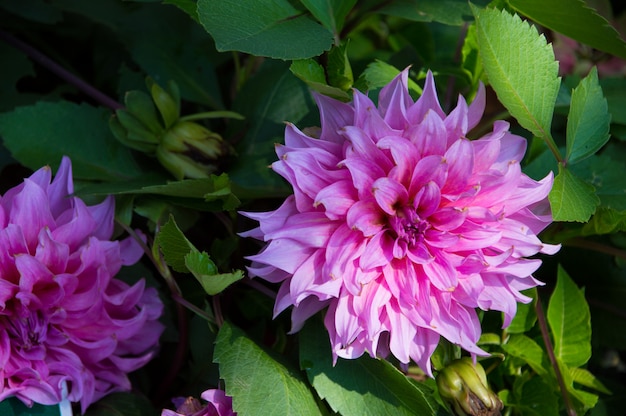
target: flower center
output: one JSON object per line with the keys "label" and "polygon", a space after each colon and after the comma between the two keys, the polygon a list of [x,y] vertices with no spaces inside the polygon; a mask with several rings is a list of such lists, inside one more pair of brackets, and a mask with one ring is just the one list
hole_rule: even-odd
{"label": "flower center", "polygon": [[389,224],[391,229],[395,232],[397,241],[402,241],[409,247],[419,244],[423,241],[425,232],[430,226],[428,222],[420,218],[416,211],[409,207],[397,208],[396,215],[389,218]]}
{"label": "flower center", "polygon": [[15,319],[7,316],[3,317],[4,325],[11,339],[23,350],[27,351],[34,347],[38,346],[45,341],[47,336],[48,324],[41,311],[36,311],[30,313],[27,317],[23,317]]}

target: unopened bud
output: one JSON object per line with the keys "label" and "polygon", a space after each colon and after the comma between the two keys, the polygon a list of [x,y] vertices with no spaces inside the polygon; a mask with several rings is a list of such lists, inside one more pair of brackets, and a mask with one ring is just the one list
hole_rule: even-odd
{"label": "unopened bud", "polygon": [[157,158],[176,178],[180,179],[184,177],[193,178],[205,178],[217,170],[219,164],[230,152],[230,148],[220,135],[211,131],[199,124],[191,121],[180,121],[165,133],[157,149]]}
{"label": "unopened bud", "polygon": [[439,393],[442,398],[450,407],[453,413],[458,416],[491,416],[500,415],[503,405],[501,401],[495,393],[489,389],[485,373],[483,367],[478,363],[474,364],[470,358],[465,357],[454,361],[440,371],[436,378]]}

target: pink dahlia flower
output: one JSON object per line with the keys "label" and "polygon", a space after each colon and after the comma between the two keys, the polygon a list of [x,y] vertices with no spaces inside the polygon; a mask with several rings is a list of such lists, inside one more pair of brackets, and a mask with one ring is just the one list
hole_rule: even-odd
{"label": "pink dahlia flower", "polygon": [[198,400],[192,397],[186,398],[178,398],[173,401],[177,409],[176,411],[165,409],[162,411],[161,416],[237,416],[237,413],[232,410],[232,398],[226,395],[224,391],[217,389],[211,389],[203,392],[201,398],[208,402],[206,405],[202,405]]}
{"label": "pink dahlia flower", "polygon": [[121,267],[138,261],[143,251],[131,238],[122,241],[109,241],[113,231],[114,201],[111,196],[98,205],[88,206],[79,198],[69,196],[74,192],[70,159],[63,158],[59,171],[51,182],[51,168],[44,167],[0,197],[0,381],[0,401],[14,395],[29,406],[34,402],[46,405],[58,404],[62,399],[62,385],[67,384],[69,401],[80,402],[83,413],[90,404],[111,392],[129,390],[131,386],[127,374],[146,364],[153,356],[163,326],[158,322],[163,306],[154,288],[146,288],[144,279],[131,286],[114,277]]}
{"label": "pink dahlia flower", "polygon": [[504,311],[506,327],[516,313],[516,303],[531,300],[519,291],[541,284],[530,275],[540,266],[541,260],[525,258],[540,253],[555,253],[559,247],[544,244],[535,236],[552,221],[547,197],[553,182],[552,174],[537,183],[521,172],[520,162],[526,149],[526,140],[509,132],[507,122],[496,122],[493,132],[477,140],[466,139],[467,132],[479,122],[486,102],[483,86],[470,107],[461,96],[455,109],[447,116],[439,105],[432,74],[428,73],[422,97],[415,103],[408,94],[406,70],[380,91],[378,107],[365,95],[355,90],[352,104],[345,104],[320,95],[316,97],[321,114],[321,137],[311,138],[290,124],[286,127],[285,144],[277,146],[278,161],[271,166],[293,186],[294,193],[275,212],[243,214],[260,222],[260,226],[244,234],[268,242],[259,254],[251,256],[250,275],[281,283],[275,305],[275,315],[292,305],[292,331],[298,331],[309,316],[326,307],[325,325],[329,333],[334,357],[357,358],[367,351],[371,356],[393,354],[402,364],[412,360],[431,376],[430,358],[441,336],[473,354],[486,354],[476,344],[482,331],[475,308]]}

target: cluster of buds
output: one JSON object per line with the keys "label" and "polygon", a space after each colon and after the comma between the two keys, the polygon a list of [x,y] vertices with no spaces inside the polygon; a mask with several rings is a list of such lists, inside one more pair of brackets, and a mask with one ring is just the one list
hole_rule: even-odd
{"label": "cluster of buds", "polygon": [[127,92],[125,96],[125,108],[117,110],[110,120],[110,127],[115,137],[126,146],[151,155],[155,155],[162,165],[178,179],[189,178],[205,178],[217,170],[219,165],[232,151],[230,145],[218,134],[199,124],[194,120],[210,118],[242,118],[238,114],[226,111],[220,111],[201,113],[180,117],[180,93],[177,85],[171,80],[164,89],[149,77],[146,82],[150,95],[136,90]]}
{"label": "cluster of buds", "polygon": [[436,378],[438,388],[440,396],[450,407],[453,413],[457,416],[493,416],[500,415],[503,408],[503,403],[493,391],[489,388],[485,372],[481,365],[473,362],[471,358],[464,357],[453,361],[439,372]]}

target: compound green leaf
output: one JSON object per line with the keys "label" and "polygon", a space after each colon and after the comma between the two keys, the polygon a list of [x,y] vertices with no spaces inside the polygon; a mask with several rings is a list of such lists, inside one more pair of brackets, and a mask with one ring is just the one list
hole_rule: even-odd
{"label": "compound green leaf", "polygon": [[330,50],[327,56],[328,60],[327,65],[328,82],[331,85],[345,91],[350,89],[352,87],[354,80],[351,66],[348,57],[347,49],[348,47],[348,43],[344,43],[343,45],[334,47]]}
{"label": "compound green leaf", "polygon": [[275,415],[294,416],[313,416],[321,414],[311,391],[299,371],[276,360],[240,330],[226,321],[220,329],[216,342],[214,356],[214,362],[219,363],[220,375],[225,381],[226,393],[233,397],[233,409],[241,416],[271,416]]}
{"label": "compound green leaf", "polygon": [[[238,157],[229,171],[229,175],[234,185],[233,192],[242,199],[258,196],[266,197],[286,194],[285,181],[267,167],[276,160],[275,145],[284,141],[285,122],[297,123],[308,114],[314,104],[308,87],[290,72],[286,63],[268,59],[259,70],[242,88],[233,105],[233,110],[245,116],[246,133],[236,149]],[[241,130],[243,122],[235,120],[230,124],[237,129]]]}
{"label": "compound green leaf", "polygon": [[451,25],[461,25],[466,21],[471,19],[471,11],[468,6],[468,2],[463,0],[396,0],[389,3],[380,8],[379,13],[386,14],[414,21],[425,22],[429,22],[433,21]]}
{"label": "compound green leaf", "polygon": [[324,69],[321,65],[311,58],[307,59],[293,61],[289,69],[294,75],[303,81],[312,89],[320,93],[333,98],[346,102],[350,100],[350,95],[346,92],[336,87],[327,84]]}
{"label": "compound green leaf", "polygon": [[216,266],[207,253],[196,251],[191,251],[184,257],[185,265],[187,268],[196,278],[207,294],[212,296],[221,292],[233,283],[244,277],[242,270],[237,270],[232,273],[219,274]]}
{"label": "compound green leaf", "polygon": [[626,166],[625,160],[626,152],[623,146],[614,146],[609,143],[606,148],[600,155],[594,155],[573,166],[572,170],[578,176],[595,187],[596,193],[600,200],[601,206],[622,212],[626,210],[626,176],[624,173]]}
{"label": "compound green leaf", "polygon": [[187,273],[189,272],[186,262],[186,257],[191,251],[198,252],[194,245],[187,239],[176,223],[171,215],[169,221],[161,227],[155,238],[155,245],[159,246],[166,262],[171,268],[178,272]]}
{"label": "compound green leaf", "polygon": [[313,320],[302,330],[300,341],[300,365],[307,373],[308,378],[320,397],[326,400],[334,411],[345,416],[408,415],[436,415],[438,407],[429,388],[419,383],[413,383],[387,361],[364,356],[355,360],[346,360],[339,358],[338,362],[333,366],[328,336],[321,323]]}
{"label": "compound green leaf", "polygon": [[617,211],[613,209],[600,206],[588,222],[583,225],[581,232],[582,236],[589,235],[596,235],[609,234],[621,231],[626,231],[626,211]]}
{"label": "compound green leaf", "polygon": [[554,352],[556,357],[569,367],[578,367],[586,363],[591,356],[591,321],[589,309],[583,290],[579,289],[563,268],[559,266],[556,286],[550,299],[547,311],[547,319],[554,338]]}
{"label": "compound green leaf", "polygon": [[313,20],[304,12],[295,8],[288,0],[277,0],[270,2],[251,0],[224,0],[220,1],[208,0],[198,0],[198,16],[201,23],[214,39],[218,51],[239,51],[255,55],[287,60],[308,58],[319,55],[330,48],[333,41],[331,32]]}
{"label": "compound green leaf", "polygon": [[542,347],[532,339],[522,334],[513,334],[506,343],[501,345],[504,351],[513,356],[523,360],[540,376],[545,377],[549,374],[547,369],[550,365],[546,354]]}
{"label": "compound green leaf", "polygon": [[314,17],[322,23],[335,37],[336,41],[338,41],[340,32],[344,25],[345,19],[347,15],[356,3],[356,0],[301,0],[302,4],[312,13]]}
{"label": "compound green leaf", "polygon": [[539,35],[536,28],[516,15],[511,15],[506,10],[485,9],[481,10],[472,5],[472,10],[475,15],[479,50],[485,72],[500,101],[504,105],[523,127],[537,137],[549,138],[554,106],[560,85],[558,75],[558,64],[555,60],[553,51],[543,35]]}
{"label": "compound green leaf", "polygon": [[570,368],[570,375],[573,381],[581,385],[595,390],[601,392],[605,394],[611,394],[611,391],[604,386],[592,373],[587,370],[583,368]]}
{"label": "compound green leaf", "polygon": [[[376,60],[367,66],[355,84],[356,88],[362,91],[367,91],[381,88],[388,84],[392,79],[398,75],[401,71],[395,67],[389,64],[379,60]],[[408,86],[409,90],[418,96],[422,94],[422,88],[410,78],[408,80]]]}
{"label": "compound green leaf", "polygon": [[541,25],[579,41],[595,48],[621,57],[626,59],[626,44],[615,29],[601,16],[593,9],[588,7],[583,0],[508,0],[509,4],[519,12]]}
{"label": "compound green leaf", "polygon": [[514,390],[522,397],[515,397],[511,394],[506,395],[507,402],[504,404],[508,407],[515,408],[521,414],[525,416],[559,416],[558,396],[554,392],[553,387],[540,377],[534,377],[529,380],[525,381],[521,387]]}
{"label": "compound green leaf", "polygon": [[570,165],[590,156],[599,150],[609,139],[609,131],[611,116],[608,111],[608,105],[598,81],[597,69],[594,67],[588,76],[581,81],[577,88],[573,90],[569,115],[567,121],[566,160]]}
{"label": "compound green leaf", "polygon": [[559,166],[559,172],[554,181],[553,187],[549,195],[549,199],[551,206],[554,221],[563,221],[584,222],[588,221],[591,216],[595,211],[600,200],[595,193],[595,188],[591,185],[573,174],[569,169]]}

